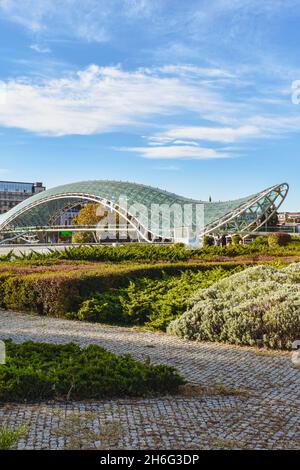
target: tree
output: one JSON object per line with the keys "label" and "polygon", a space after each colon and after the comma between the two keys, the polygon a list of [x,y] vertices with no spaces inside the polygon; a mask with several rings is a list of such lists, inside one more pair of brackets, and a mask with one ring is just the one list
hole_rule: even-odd
{"label": "tree", "polygon": [[[99,204],[95,204],[89,203],[84,206],[73,220],[74,225],[82,226],[87,225],[97,225],[103,218],[107,216],[107,211],[104,210],[104,207]],[[73,243],[91,243],[97,241],[96,237],[94,232],[78,232],[74,234],[72,239]]]}
{"label": "tree", "polygon": [[104,207],[99,204],[95,204],[90,203],[86,205],[79,211],[78,215],[74,218],[73,223],[76,225],[96,225],[105,217],[107,213],[104,211]]}

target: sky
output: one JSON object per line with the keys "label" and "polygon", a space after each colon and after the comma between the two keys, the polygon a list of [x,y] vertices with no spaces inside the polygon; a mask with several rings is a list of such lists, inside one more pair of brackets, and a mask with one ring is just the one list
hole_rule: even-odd
{"label": "sky", "polygon": [[42,181],[49,187],[78,180],[109,179],[139,182],[171,191],[185,196],[206,200],[211,196],[213,201],[233,199],[252,194],[278,183],[289,182],[290,191],[283,210],[300,210],[300,134],[300,27],[300,0],[80,0],[0,0],[0,180]]}

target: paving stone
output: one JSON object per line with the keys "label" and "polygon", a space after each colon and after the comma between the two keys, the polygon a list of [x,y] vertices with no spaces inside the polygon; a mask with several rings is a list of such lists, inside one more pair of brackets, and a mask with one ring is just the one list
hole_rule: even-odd
{"label": "paving stone", "polygon": [[[97,344],[117,354],[130,353],[137,359],[151,358],[152,363],[173,365],[193,384],[212,388],[222,386],[218,393],[208,393],[204,396],[180,396],[151,399],[124,399],[93,402],[8,404],[0,405],[0,421],[16,428],[22,424],[29,425],[28,435],[20,440],[15,448],[22,449],[103,448],[128,449],[207,449],[211,448],[240,449],[300,449],[300,372],[292,367],[289,353],[269,353],[259,350],[209,343],[194,343],[164,334],[57,319],[2,311],[0,315],[0,339],[10,338],[19,343],[28,340],[62,344],[74,341],[83,346]],[[58,432],[65,429],[67,436],[62,436]],[[228,396],[229,387],[233,388],[232,395]],[[243,392],[240,396],[238,390]]]}

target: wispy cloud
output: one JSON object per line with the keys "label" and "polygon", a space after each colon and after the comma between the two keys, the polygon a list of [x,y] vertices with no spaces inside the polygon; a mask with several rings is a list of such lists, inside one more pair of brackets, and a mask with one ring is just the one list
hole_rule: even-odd
{"label": "wispy cloud", "polygon": [[0,87],[6,92],[6,105],[0,108],[0,125],[20,128],[37,133],[55,135],[80,134],[84,135],[107,132],[125,126],[133,125],[138,126],[159,126],[158,121],[153,116],[166,117],[173,115],[179,115],[186,112],[197,113],[203,118],[215,112],[215,108],[224,106],[222,96],[206,87],[199,86],[199,82],[166,75],[160,75],[148,69],[129,72],[116,67],[100,67],[93,65],[86,69],[60,79],[53,79],[36,83],[31,80],[13,80],[6,82],[0,82]]}
{"label": "wispy cloud", "polygon": [[201,67],[189,64],[182,64],[180,65],[165,65],[159,68],[160,71],[164,73],[173,74],[177,76],[186,76],[190,77],[196,76],[200,77],[221,78],[228,78],[232,79],[236,75],[229,71],[220,68],[214,67]]}
{"label": "wispy cloud", "polygon": [[[227,158],[237,155],[233,145],[258,139],[282,136],[289,132],[298,132],[300,125],[300,118],[297,107],[289,104],[281,108],[283,113],[279,116],[277,110],[277,103],[268,103],[268,112],[262,112],[261,102],[255,102],[252,96],[246,97],[244,102],[227,97],[229,88],[234,94],[235,80],[231,81],[231,75],[221,69],[208,69],[193,67],[189,65],[146,68],[128,71],[120,67],[102,67],[92,65],[85,69],[67,74],[61,78],[47,79],[41,77],[37,80],[25,78],[0,82],[2,101],[0,108],[0,126],[18,128],[42,135],[62,136],[75,134],[80,135],[99,134],[121,130],[143,132],[147,145],[134,146],[123,149],[150,159],[204,159]],[[214,87],[214,81],[218,81],[220,77],[226,77],[227,83]],[[224,144],[231,144],[232,151],[224,150]],[[188,120],[194,125],[179,124]],[[211,76],[210,81],[206,80],[205,76]]]}
{"label": "wispy cloud", "polygon": [[139,154],[145,158],[152,159],[188,159],[203,160],[221,158],[229,158],[232,156],[229,154],[220,152],[214,149],[201,147],[189,146],[178,146],[174,146],[148,147],[137,147],[121,148],[118,150],[125,151]]}
{"label": "wispy cloud", "polygon": [[43,19],[50,15],[53,9],[53,7],[50,0],[39,0],[35,1],[31,0],[22,0],[22,4],[16,0],[0,0],[0,9],[3,15],[7,18],[13,22],[17,23],[30,30],[34,32],[41,31],[45,27],[43,23]]}
{"label": "wispy cloud", "polygon": [[43,54],[52,52],[51,51],[51,49],[47,47],[44,47],[38,44],[32,44],[31,46],[30,44],[30,49],[35,50],[33,51]]}
{"label": "wispy cloud", "polygon": [[121,19],[125,22],[137,21],[141,18],[146,18],[150,16],[152,12],[160,9],[160,2],[156,0],[109,0],[84,0],[35,0],[0,0],[0,12],[9,20],[19,24],[35,33],[51,35],[69,36],[95,42],[105,42],[109,40],[112,34],[113,26]]}
{"label": "wispy cloud", "polygon": [[[175,127],[157,135],[152,137],[152,141],[161,143],[163,142],[168,143],[174,141],[177,143],[182,143],[176,139],[190,139],[191,139],[194,145],[198,143],[194,141],[208,141],[226,143],[232,143],[238,141],[260,136],[261,132],[260,128],[256,126],[245,125],[237,128],[221,127],[207,127],[189,126]],[[184,140],[183,143],[187,143],[189,140]]]}

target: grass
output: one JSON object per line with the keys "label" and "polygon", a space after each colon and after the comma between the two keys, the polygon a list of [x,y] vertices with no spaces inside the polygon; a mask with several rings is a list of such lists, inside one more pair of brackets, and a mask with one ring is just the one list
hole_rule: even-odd
{"label": "grass", "polygon": [[186,383],[188,384],[183,385],[179,387],[179,394],[186,397],[205,397],[205,396],[209,397],[214,396],[233,397],[233,396],[247,399],[251,396],[250,392],[246,390],[239,387],[239,388],[233,386],[222,384],[213,384],[209,386],[205,386],[198,384]]}
{"label": "grass", "polygon": [[64,421],[56,428],[53,431],[57,438],[64,438],[64,450],[103,450],[107,449],[114,450],[118,450],[119,446],[119,441],[123,434],[123,429],[121,423],[115,420],[102,420],[97,414],[90,412],[82,412],[70,411],[65,415],[60,412],[56,415]]}
{"label": "grass", "polygon": [[25,436],[28,432],[28,427],[26,426],[21,426],[17,429],[15,430],[4,425],[3,424],[0,428],[0,450],[9,450],[17,443],[19,439]]}

